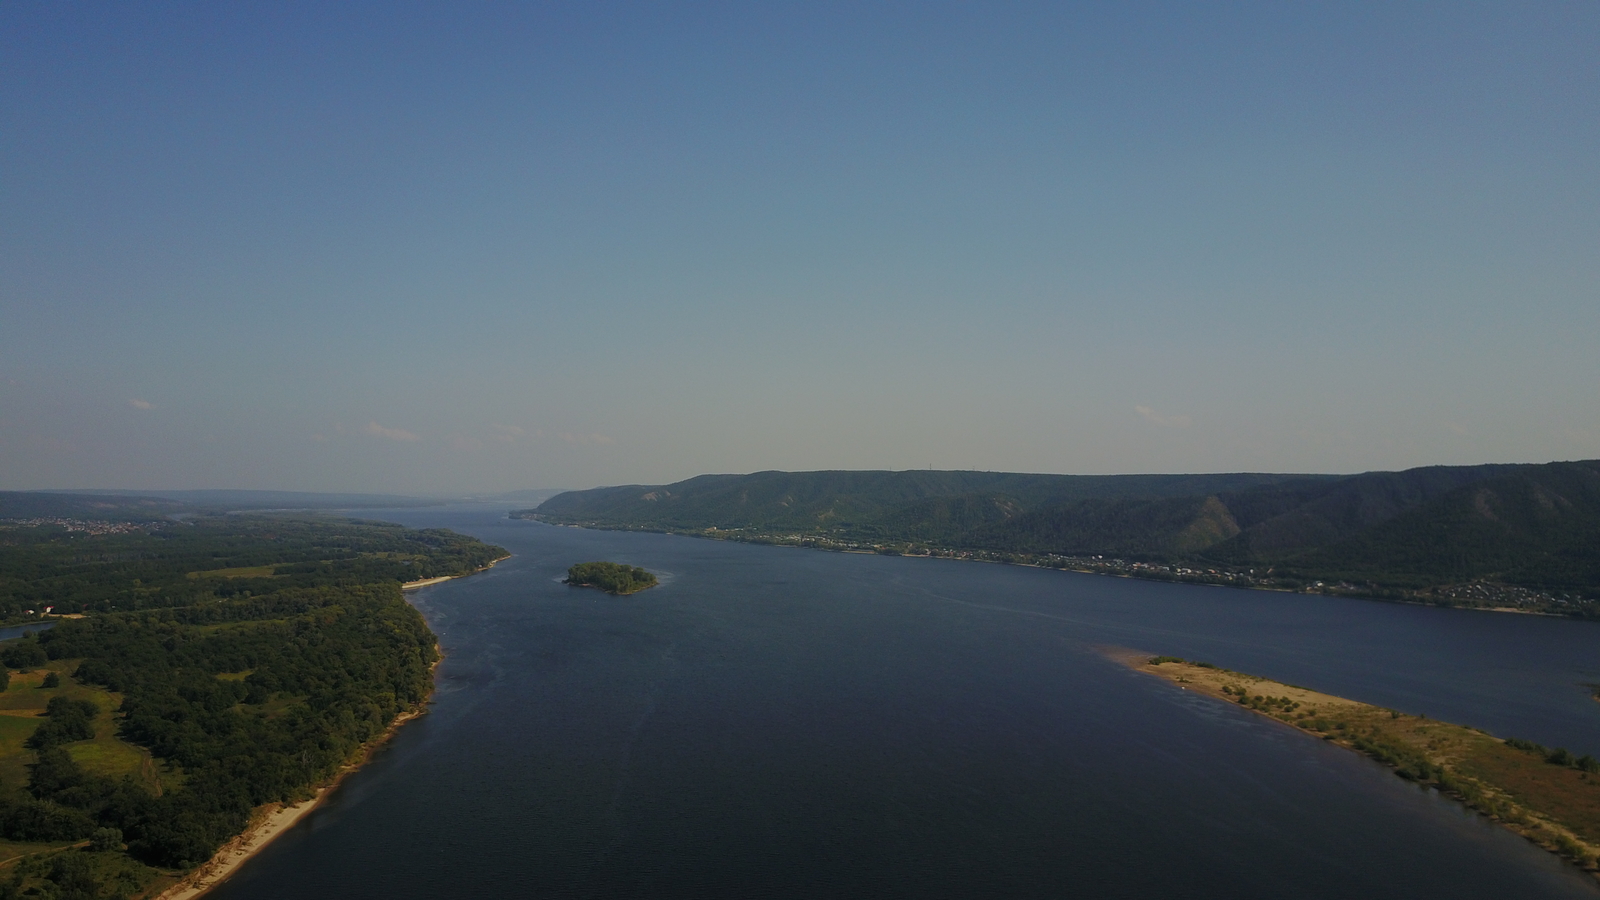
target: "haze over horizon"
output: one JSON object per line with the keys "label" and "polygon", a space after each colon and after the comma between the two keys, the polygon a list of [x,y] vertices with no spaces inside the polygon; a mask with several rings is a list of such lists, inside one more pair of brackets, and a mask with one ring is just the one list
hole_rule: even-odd
{"label": "haze over horizon", "polygon": [[417,494],[669,482],[713,471],[941,468],[1055,473],[1329,472],[1600,457],[1600,68],[1600,5],[1544,4],[1059,4],[551,5],[290,4],[267,7],[8,4],[0,8],[0,489],[260,489]]}

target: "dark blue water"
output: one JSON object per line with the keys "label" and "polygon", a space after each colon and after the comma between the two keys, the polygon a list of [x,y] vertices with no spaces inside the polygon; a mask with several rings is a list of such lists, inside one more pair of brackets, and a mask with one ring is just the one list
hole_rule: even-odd
{"label": "dark blue water", "polygon": [[[582,531],[503,519],[503,511],[480,507],[372,513],[413,526],[447,526],[505,546],[517,555],[491,571],[413,594],[446,648],[435,705],[311,816],[217,890],[216,898],[656,897],[1067,897],[1236,898],[1597,897],[1593,878],[1355,754],[1111,664],[1092,649],[1105,643],[1194,658],[1399,708],[1600,755],[1600,712],[1583,683],[1600,680],[1600,628],[1587,623],[1134,581],[983,564],[825,553],[653,535]],[[664,574],[662,586],[626,599],[558,584],[568,564],[593,559],[619,560]]]}
{"label": "dark blue water", "polygon": [[35,624],[0,628],[0,641],[8,640],[31,634],[36,634],[53,628],[57,623],[52,620]]}

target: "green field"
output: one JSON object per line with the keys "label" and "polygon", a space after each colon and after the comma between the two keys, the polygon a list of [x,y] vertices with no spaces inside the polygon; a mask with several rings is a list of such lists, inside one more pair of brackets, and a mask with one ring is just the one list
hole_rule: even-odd
{"label": "green field", "polygon": [[191,572],[187,573],[187,578],[194,579],[209,577],[234,579],[235,578],[257,578],[274,577],[276,567],[271,565],[225,568]]}
{"label": "green field", "polygon": [[[89,700],[99,707],[94,739],[65,744],[63,749],[89,773],[115,778],[131,775],[153,790],[157,789],[150,754],[146,750],[118,738],[115,712],[123,701],[119,695],[94,687],[75,683],[70,674],[78,665],[79,660],[56,660],[28,673],[12,672],[10,686],[0,696],[0,790],[21,791],[28,780],[28,766],[34,759],[33,751],[23,745],[43,721],[44,712],[50,700],[58,696]],[[51,671],[60,678],[60,686],[45,689],[39,685]]]}

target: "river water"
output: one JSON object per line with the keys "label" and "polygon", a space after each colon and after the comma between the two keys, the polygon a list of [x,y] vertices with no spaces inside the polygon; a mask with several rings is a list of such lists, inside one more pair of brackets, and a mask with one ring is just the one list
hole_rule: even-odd
{"label": "river water", "polygon": [[[448,527],[502,545],[516,554],[490,571],[413,593],[446,649],[431,713],[411,724],[322,806],[213,893],[214,898],[748,898],[777,897],[1414,898],[1599,897],[1594,880],[1516,837],[1350,752],[1110,663],[1094,648],[1110,644],[1201,660],[1363,700],[1600,756],[1600,709],[1585,684],[1600,681],[1600,625],[1561,620],[1137,581],[986,564],[828,553],[655,535],[588,531],[507,519],[504,507],[460,506],[365,514],[418,527]],[[568,565],[600,558],[643,566],[661,575],[661,586],[624,599],[558,583]]]}

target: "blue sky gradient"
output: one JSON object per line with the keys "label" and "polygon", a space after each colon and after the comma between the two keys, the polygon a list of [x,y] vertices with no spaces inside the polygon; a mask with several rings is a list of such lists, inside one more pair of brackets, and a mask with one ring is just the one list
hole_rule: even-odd
{"label": "blue sky gradient", "polygon": [[718,470],[939,467],[1058,472],[1331,471],[1600,457],[1600,5],[1579,3],[1213,4],[4,4],[0,17],[0,488],[82,487],[473,491],[667,481]]}

